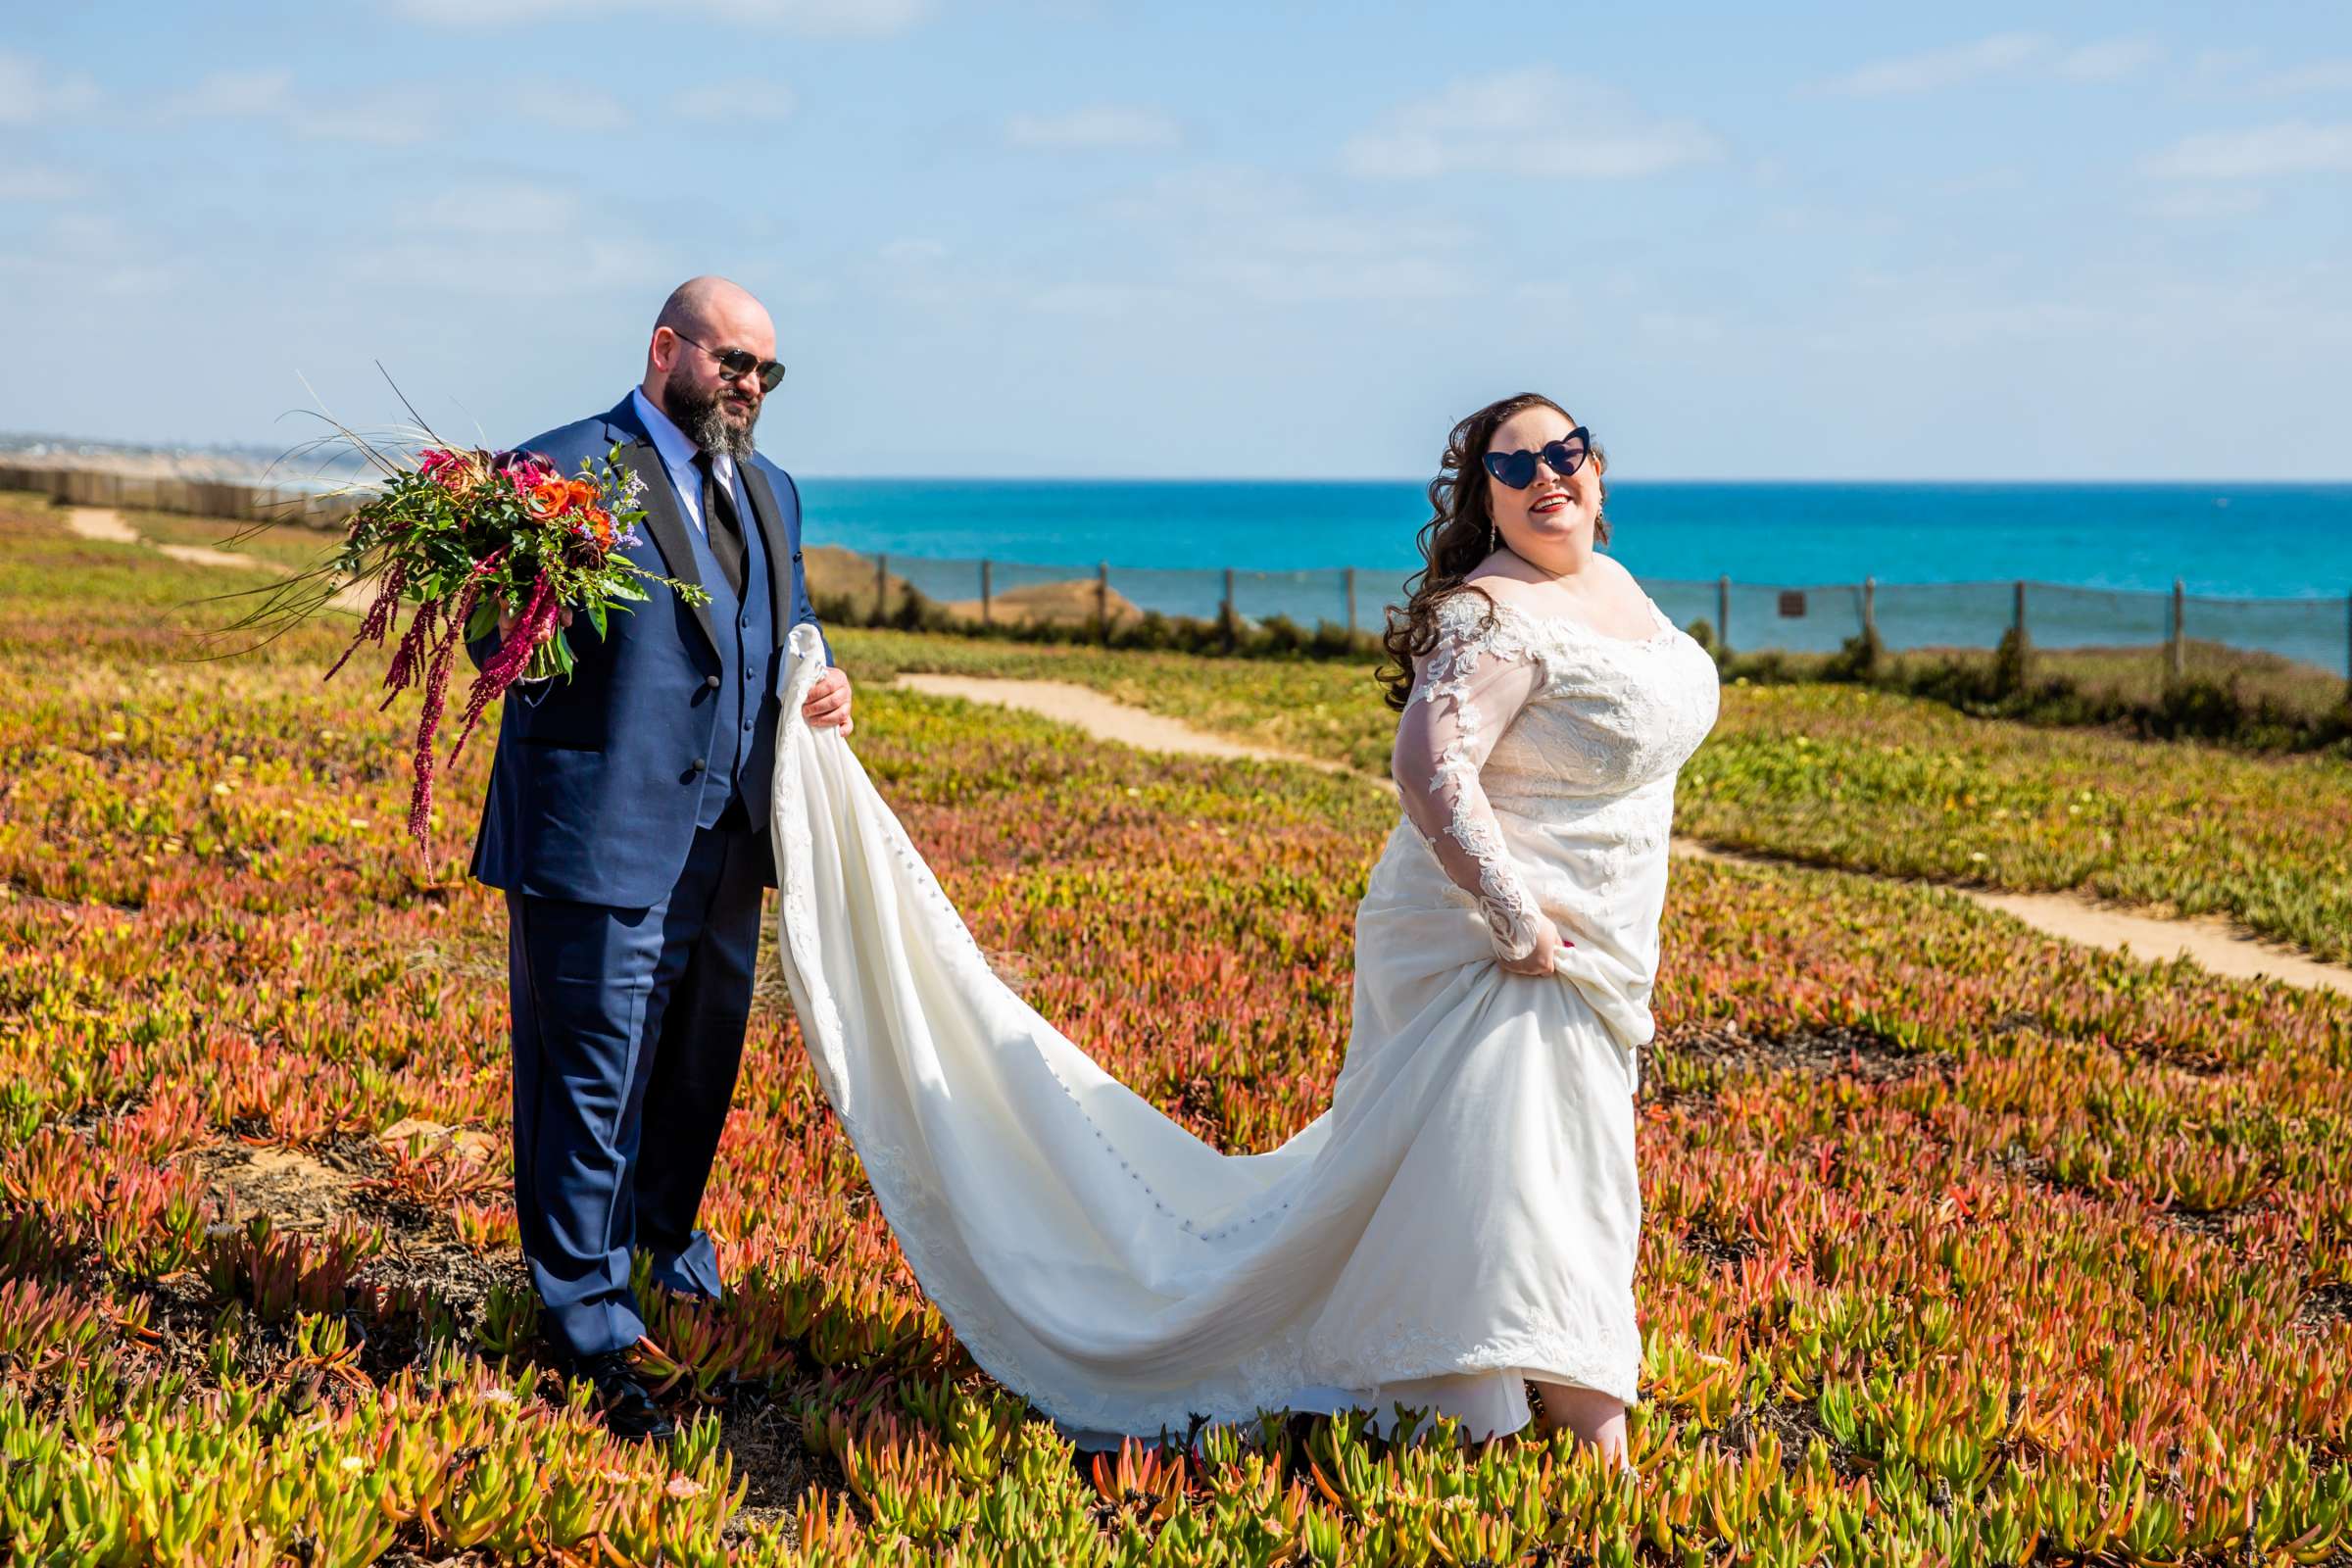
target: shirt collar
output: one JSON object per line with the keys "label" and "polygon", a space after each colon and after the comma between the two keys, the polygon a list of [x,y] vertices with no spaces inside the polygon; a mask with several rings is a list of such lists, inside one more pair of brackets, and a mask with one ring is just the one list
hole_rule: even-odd
{"label": "shirt collar", "polygon": [[[685,472],[693,467],[701,449],[666,414],[646,397],[640,387],[631,392],[634,405],[665,466],[676,472]],[[712,453],[713,474],[732,485],[736,463],[730,454]]]}
{"label": "shirt collar", "polygon": [[665,466],[674,471],[683,471],[691,468],[700,450],[666,414],[648,398],[640,387],[632,390],[631,396],[634,408]]}

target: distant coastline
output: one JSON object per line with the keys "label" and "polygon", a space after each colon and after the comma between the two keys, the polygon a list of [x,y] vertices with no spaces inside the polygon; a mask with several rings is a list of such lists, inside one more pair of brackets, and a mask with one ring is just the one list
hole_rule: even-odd
{"label": "distant coastline", "polygon": [[[1788,584],[2032,580],[2137,593],[2168,591],[2177,577],[2193,593],[2252,598],[2339,598],[2352,592],[2352,481],[1665,480],[1624,479],[1612,489],[1613,553],[1643,578]],[[807,540],[873,555],[1090,568],[1097,561],[1138,570],[1306,571],[1346,566],[1399,573],[1417,565],[1414,539],[1427,514],[1423,479],[888,478],[802,475]],[[129,475],[281,485],[288,490],[329,490],[364,476],[355,460],[331,448],[294,460],[261,446],[159,446],[0,432],[0,459]]]}
{"label": "distant coastline", "polygon": [[[1643,578],[1787,584],[2038,581],[2136,593],[2167,592],[2178,577],[2190,592],[2229,597],[2339,599],[2352,592],[2352,483],[1886,481],[1627,481],[1611,487],[1612,553]],[[1423,481],[849,480],[811,476],[800,480],[810,540],[872,555],[1183,570],[1310,571],[1344,565],[1402,573],[1418,564],[1415,537],[1428,515]]]}

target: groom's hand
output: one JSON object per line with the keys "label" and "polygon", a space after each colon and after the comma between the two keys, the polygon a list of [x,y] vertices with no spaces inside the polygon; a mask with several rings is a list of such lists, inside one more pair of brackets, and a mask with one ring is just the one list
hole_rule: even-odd
{"label": "groom's hand", "polygon": [[812,727],[839,727],[845,736],[854,731],[851,683],[846,673],[838,667],[829,667],[813,686],[804,706],[803,715]]}
{"label": "groom's hand", "polygon": [[[502,644],[509,638],[523,616],[520,609],[503,610],[498,617],[498,630]],[[569,608],[564,608],[560,611],[561,624],[567,629],[572,622],[573,612]]]}

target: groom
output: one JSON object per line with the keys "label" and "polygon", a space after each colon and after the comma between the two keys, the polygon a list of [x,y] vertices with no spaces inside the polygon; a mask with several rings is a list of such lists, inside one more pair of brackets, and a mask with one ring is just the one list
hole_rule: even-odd
{"label": "groom", "polygon": [[[670,294],[652,330],[642,383],[610,411],[525,442],[569,475],[618,444],[620,463],[643,483],[644,540],[627,552],[641,567],[706,589],[709,602],[690,606],[668,587],[612,620],[602,639],[564,614],[578,664],[572,676],[515,690],[507,700],[471,872],[508,896],[514,1065],[515,1188],[522,1248],[557,1340],[595,1389],[610,1429],[628,1439],[663,1436],[671,1425],[633,1372],[629,1353],[646,1329],[630,1286],[632,1249],[648,1250],[655,1279],[671,1290],[716,1298],[722,1286],[711,1239],[694,1224],[734,1088],[753,993],[763,887],[775,885],[767,829],[787,633],[814,619],[802,569],[798,493],[789,476],[753,450],[762,399],[782,378],[771,318],[752,294],[721,278],[697,277]],[[803,709],[811,725],[850,725],[849,679],[829,667]],[[497,634],[468,646],[478,664],[515,623],[511,608]]]}

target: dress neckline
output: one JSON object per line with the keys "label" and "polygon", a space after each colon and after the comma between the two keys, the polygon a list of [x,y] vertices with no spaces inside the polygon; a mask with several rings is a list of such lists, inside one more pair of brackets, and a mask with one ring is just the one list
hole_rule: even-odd
{"label": "dress neckline", "polygon": [[1680,630],[1644,591],[1643,600],[1659,628],[1646,638],[1625,637],[1599,631],[1581,618],[1565,614],[1542,612],[1528,609],[1512,601],[1491,595],[1485,595],[1498,611],[1507,611],[1535,625],[1563,627],[1590,640],[1638,648],[1649,647],[1673,638]]}

